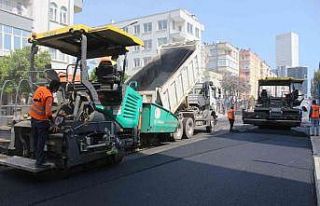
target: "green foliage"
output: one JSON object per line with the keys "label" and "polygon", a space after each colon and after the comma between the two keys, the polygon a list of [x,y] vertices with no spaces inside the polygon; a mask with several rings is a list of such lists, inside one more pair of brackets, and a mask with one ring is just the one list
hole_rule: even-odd
{"label": "green foliage", "polygon": [[320,70],[316,71],[314,73],[314,78],[312,79],[311,88],[311,94],[313,98],[319,98],[319,94],[320,80]]}
{"label": "green foliage", "polygon": [[[0,58],[0,81],[3,82],[8,79],[13,80],[16,84],[22,79],[28,79],[29,77],[30,63],[30,51],[31,51],[30,47],[25,47],[25,48],[17,50],[16,50],[9,55],[4,57]],[[46,51],[42,51],[44,52],[39,52],[35,57],[35,67],[37,71],[45,70],[44,69],[45,65],[50,64],[51,60],[49,53]]]}
{"label": "green foliage", "polygon": [[92,81],[97,81],[97,77],[95,72],[96,70],[96,68],[95,68],[91,70],[89,74],[89,80]]}

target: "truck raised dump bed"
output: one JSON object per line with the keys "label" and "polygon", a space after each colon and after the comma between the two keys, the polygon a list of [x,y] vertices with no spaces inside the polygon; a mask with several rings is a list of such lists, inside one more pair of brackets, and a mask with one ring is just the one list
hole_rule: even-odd
{"label": "truck raised dump bed", "polygon": [[[142,96],[144,104],[149,103],[156,103],[162,106],[169,111],[176,114],[180,121],[178,130],[175,134],[175,139],[181,139],[183,135],[188,138],[192,136],[194,129],[203,128],[207,129],[207,131],[212,131],[215,114],[213,110],[212,100],[213,90],[211,82],[200,83],[201,69],[201,44],[197,41],[188,42],[171,44],[163,46],[159,51],[159,55],[155,57],[152,61],[130,78],[127,82],[137,82],[137,89]],[[192,96],[192,101],[188,101],[188,96]]]}

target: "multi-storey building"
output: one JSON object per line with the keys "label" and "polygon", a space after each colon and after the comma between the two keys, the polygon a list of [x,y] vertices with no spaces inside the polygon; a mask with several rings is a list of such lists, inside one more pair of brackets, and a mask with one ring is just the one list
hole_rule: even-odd
{"label": "multi-storey building", "polygon": [[299,66],[297,67],[291,67],[287,68],[288,76],[289,77],[291,77],[299,79],[303,79],[304,81],[302,85],[296,85],[296,89],[301,90],[301,91],[305,96],[306,98],[309,94],[308,95],[308,91],[309,93],[308,88],[309,83],[308,78],[308,67]]}
{"label": "multi-storey building", "polygon": [[[42,32],[64,26],[73,24],[74,20],[74,13],[80,12],[82,9],[82,0],[0,0],[0,56],[6,55],[15,50],[23,47],[27,45],[27,40],[30,36],[32,31],[37,32]],[[50,49],[49,51],[52,57],[52,68],[64,68],[72,59],[58,51]]]}
{"label": "multi-storey building", "polygon": [[234,75],[238,76],[239,74],[239,49],[227,42],[216,42],[218,43],[208,44],[207,43],[206,47],[208,51],[208,60],[207,69],[215,71],[221,73],[228,72]]}
{"label": "multi-storey building", "polygon": [[299,65],[299,39],[298,34],[291,32],[283,34],[281,34],[276,36],[276,66],[278,67],[283,66],[294,67]]}
{"label": "multi-storey building", "polygon": [[276,75],[277,74],[273,73],[273,71],[271,67],[272,66],[270,66],[264,61],[262,61],[261,64],[260,73],[260,77],[261,79],[265,79],[267,77],[275,77]]}
{"label": "multi-storey building", "polygon": [[276,36],[276,68],[275,73],[282,77],[287,77],[288,75],[288,70],[287,72],[288,67],[295,67],[299,65],[299,38],[298,34],[291,32],[282,34]]}
{"label": "multi-storey building", "polygon": [[176,42],[197,40],[201,41],[202,33],[204,31],[204,27],[199,21],[196,16],[185,10],[179,9],[175,10],[165,12],[153,14],[148,16],[139,17],[119,22],[113,23],[128,32],[133,34],[141,38],[144,42],[144,47],[135,47],[130,50],[130,55],[128,55],[127,68],[127,72],[130,76],[133,74],[149,62],[150,62],[153,57],[158,54],[158,50],[160,46],[166,44]]}
{"label": "multi-storey building", "polygon": [[250,87],[250,91],[247,95],[253,96],[256,99],[258,95],[258,80],[263,78],[276,76],[272,71],[271,67],[255,53],[253,52],[249,49],[241,49],[240,52],[240,59],[239,63],[240,67],[240,77],[241,81],[243,81],[249,83]]}

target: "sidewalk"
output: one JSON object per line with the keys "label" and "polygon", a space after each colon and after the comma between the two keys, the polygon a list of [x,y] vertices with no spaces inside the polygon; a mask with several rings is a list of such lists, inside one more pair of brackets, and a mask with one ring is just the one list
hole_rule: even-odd
{"label": "sidewalk", "polygon": [[320,136],[311,136],[310,139],[311,139],[313,155],[314,163],[314,175],[316,191],[317,201],[317,205],[320,205]]}

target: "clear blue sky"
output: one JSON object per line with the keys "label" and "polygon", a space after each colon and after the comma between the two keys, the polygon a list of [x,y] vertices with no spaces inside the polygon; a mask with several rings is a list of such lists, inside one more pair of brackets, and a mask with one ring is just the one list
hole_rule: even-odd
{"label": "clear blue sky", "polygon": [[120,0],[116,1],[96,0],[85,0],[84,3],[83,11],[75,16],[75,23],[84,23],[93,26],[101,25],[112,22],[111,20],[119,21],[123,20],[179,8],[185,9],[196,15],[205,26],[205,30],[203,34],[203,41],[210,42],[220,40],[225,40],[230,42],[240,48],[250,48],[274,68],[275,64],[275,35],[292,31],[298,33],[300,38],[300,65],[309,66],[312,72],[317,67],[320,60],[320,0]]}

